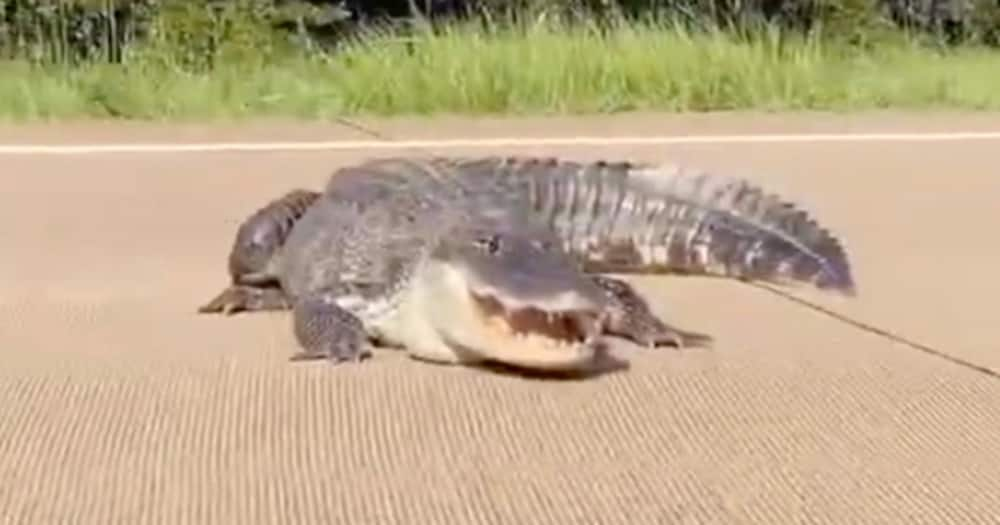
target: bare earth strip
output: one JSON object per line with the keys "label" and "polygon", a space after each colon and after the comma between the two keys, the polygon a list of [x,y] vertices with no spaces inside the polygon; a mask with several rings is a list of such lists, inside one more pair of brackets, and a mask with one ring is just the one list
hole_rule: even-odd
{"label": "bare earth strip", "polygon": [[[262,202],[293,186],[319,187],[335,166],[388,151],[275,153],[139,154],[0,158],[0,220],[5,254],[0,267],[0,523],[17,523],[662,523],[997,523],[1000,512],[1000,380],[834,320],[770,293],[733,282],[677,277],[635,278],[667,320],[713,334],[719,341],[712,350],[649,351],[621,345],[632,368],[584,381],[542,381],[469,369],[422,364],[388,351],[357,367],[286,361],[295,348],[286,314],[200,317],[193,310],[225,283],[224,262],[237,222]],[[802,202],[844,239],[854,259],[861,295],[852,301],[801,290],[796,295],[989,369],[1000,371],[996,299],[1000,297],[996,155],[1000,140],[932,143],[876,142],[495,149],[491,152],[678,161],[747,175]],[[546,121],[481,121],[469,132],[457,119],[373,123],[397,138],[607,134],[996,130],[996,115],[941,116],[764,116],[758,127],[750,117],[626,117]],[[216,138],[208,126],[138,128],[76,125],[0,128],[2,143],[70,143],[208,140],[322,140],[366,138],[331,125],[229,126]]]}

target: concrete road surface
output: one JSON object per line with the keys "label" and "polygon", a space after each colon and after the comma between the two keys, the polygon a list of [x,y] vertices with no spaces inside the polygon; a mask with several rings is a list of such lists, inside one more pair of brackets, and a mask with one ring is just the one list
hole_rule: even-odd
{"label": "concrete road surface", "polygon": [[[263,202],[293,186],[318,188],[337,165],[400,151],[370,150],[181,153],[153,152],[0,156],[0,239],[0,523],[635,523],[1000,523],[1000,380],[998,336],[1000,181],[996,160],[1000,139],[930,141],[723,142],[653,145],[464,148],[439,153],[549,153],[580,159],[670,160],[748,176],[800,202],[843,239],[851,254],[861,295],[850,300],[801,289],[794,296],[896,335],[879,335],[764,290],[733,282],[677,277],[634,278],[666,320],[717,337],[713,350],[645,350],[622,344],[630,369],[582,381],[545,381],[464,368],[427,365],[386,350],[359,367],[287,362],[295,348],[287,313],[199,317],[193,310],[225,285],[225,257],[238,221]],[[1000,129],[1000,115],[883,115],[854,116],[804,115],[670,117],[646,115],[578,119],[397,121],[369,123],[396,138],[612,135],[963,131]],[[0,128],[0,144],[367,139],[337,125],[264,124],[219,126],[62,125]]]}

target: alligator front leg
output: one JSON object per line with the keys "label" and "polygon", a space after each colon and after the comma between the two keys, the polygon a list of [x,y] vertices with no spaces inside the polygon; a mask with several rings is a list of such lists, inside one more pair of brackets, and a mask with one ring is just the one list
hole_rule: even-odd
{"label": "alligator front leg", "polygon": [[292,310],[294,335],[302,349],[291,357],[292,361],[328,359],[334,363],[348,361],[360,361],[371,356],[370,340],[361,320],[353,314],[336,304],[336,295],[328,290],[310,294],[300,298],[295,303]]}
{"label": "alligator front leg", "polygon": [[614,304],[604,333],[622,337],[642,346],[653,347],[664,345],[672,345],[679,348],[693,346],[709,346],[712,341],[711,336],[702,333],[685,331],[668,325],[654,314],[648,304],[630,284],[620,279],[595,274],[590,276],[596,284],[606,292]]}
{"label": "alligator front leg", "polygon": [[291,303],[281,288],[277,286],[261,287],[251,285],[235,284],[226,288],[210,301],[198,308],[198,313],[221,313],[225,315],[231,315],[239,312],[270,311],[283,311],[291,308]]}

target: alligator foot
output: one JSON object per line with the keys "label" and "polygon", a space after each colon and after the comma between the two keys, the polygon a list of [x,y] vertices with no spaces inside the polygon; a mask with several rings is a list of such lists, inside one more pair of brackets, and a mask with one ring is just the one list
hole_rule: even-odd
{"label": "alligator foot", "polygon": [[622,337],[642,346],[653,347],[671,345],[679,348],[701,346],[709,346],[713,340],[710,335],[682,330],[668,325],[654,314],[648,304],[631,285],[623,280],[600,275],[592,275],[594,282],[605,291],[615,304],[612,308],[605,330],[608,334]]}
{"label": "alligator foot", "polygon": [[221,313],[225,315],[230,315],[243,311],[274,311],[291,309],[291,305],[283,291],[277,287],[259,287],[248,285],[230,285],[209,302],[197,309],[198,313]]}
{"label": "alligator foot", "polygon": [[321,292],[302,297],[293,307],[293,320],[294,334],[302,349],[291,357],[292,361],[327,359],[336,364],[347,361],[360,361],[372,355],[370,341],[359,318],[335,304],[336,297],[333,293]]}

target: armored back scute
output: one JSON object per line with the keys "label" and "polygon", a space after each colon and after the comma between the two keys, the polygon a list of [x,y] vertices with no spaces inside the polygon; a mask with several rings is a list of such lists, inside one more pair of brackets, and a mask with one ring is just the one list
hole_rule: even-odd
{"label": "armored back scute", "polygon": [[589,270],[624,273],[676,272],[788,283],[811,283],[819,288],[854,294],[855,285],[847,255],[838,239],[792,203],[744,179],[686,169],[680,166],[601,162],[584,163],[544,158],[493,157],[460,161],[461,176],[506,187],[506,193],[524,198],[532,210],[560,234],[567,250],[579,255]]}

